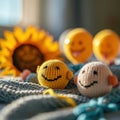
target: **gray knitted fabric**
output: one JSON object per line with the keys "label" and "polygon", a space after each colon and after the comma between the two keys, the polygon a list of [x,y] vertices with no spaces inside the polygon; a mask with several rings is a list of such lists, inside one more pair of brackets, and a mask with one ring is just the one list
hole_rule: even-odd
{"label": "gray knitted fabric", "polygon": [[[20,119],[20,120],[24,119],[31,118],[35,120],[34,117],[35,115],[37,118],[37,114],[40,113],[40,114],[47,113],[51,111],[56,111],[58,109],[69,108],[70,106],[69,104],[64,101],[60,100],[48,95],[34,95],[32,96],[27,96],[17,100],[12,103],[2,110],[0,114],[0,120],[16,120]],[[41,120],[43,120],[42,117]]]}
{"label": "gray knitted fabric", "polygon": [[[1,110],[0,115],[0,120],[18,120],[28,119],[35,120],[39,119],[44,120],[64,120],[68,119],[71,120],[75,120],[76,118],[72,111],[74,109],[70,107],[70,104],[63,100],[61,100],[50,95],[42,95],[43,91],[47,89],[49,89],[36,84],[27,82],[23,82],[12,80],[0,80],[0,102],[11,103]],[[78,92],[77,88],[73,83],[73,79],[64,90],[55,89],[54,91],[63,95],[71,98],[75,101],[77,105],[81,103],[86,103],[90,101],[89,97],[83,96]],[[118,77],[118,78],[120,82],[120,68],[116,67],[111,67],[112,72]],[[118,97],[114,97],[112,100],[116,99]],[[118,98],[118,102],[120,102],[119,97]],[[109,98],[109,95],[106,97]],[[119,90],[118,92],[115,93],[119,93]]]}
{"label": "gray knitted fabric", "polygon": [[[9,103],[13,101],[13,103],[7,106],[1,111],[0,116],[0,120],[11,120],[31,118],[31,117],[36,116],[37,113],[41,113],[42,114],[44,112],[53,111],[57,109],[63,108],[70,107],[70,105],[64,101],[58,99],[52,96],[48,95],[42,95],[42,92],[49,88],[45,88],[37,84],[25,82],[23,82],[12,80],[0,80],[0,101]],[[76,86],[71,84],[73,84],[73,81],[71,81],[68,85],[66,89],[58,89],[54,90],[55,92],[71,98],[77,103],[75,104],[84,103],[90,100],[89,99],[88,97],[82,96],[78,91]],[[21,99],[18,99],[19,98]],[[17,99],[19,100],[16,100]]]}
{"label": "gray knitted fabric", "polygon": [[[37,95],[42,94],[43,91],[49,88],[46,88],[34,83],[23,82],[12,80],[0,80],[0,101],[3,102],[8,102],[8,103],[14,100],[24,96],[33,95]],[[57,93],[64,94],[67,96],[69,96],[77,99],[78,101],[79,103],[79,101],[83,102],[85,102],[89,99],[87,97],[80,95],[80,94],[77,89],[78,88],[73,85],[73,87],[69,87],[65,89],[59,89],[53,90]],[[72,86],[73,82],[71,82],[67,85],[69,86]],[[82,97],[82,101],[81,100]]]}
{"label": "gray knitted fabric", "polygon": [[[41,119],[42,120],[76,120],[77,118],[77,117],[73,112],[73,108],[70,107],[70,103],[69,105],[66,101],[58,99],[52,96],[48,95],[29,95],[31,96],[26,96],[22,98],[18,99],[7,106],[0,112],[0,120],[22,120],[26,119],[37,120]],[[103,101],[107,101],[105,103],[113,101],[113,103],[119,103],[120,101],[120,87],[119,87],[115,89],[110,94],[103,96]],[[110,118],[107,115],[108,119]],[[92,118],[89,120],[93,120]],[[89,108],[88,111],[90,111]],[[115,119],[110,119],[113,120]]]}

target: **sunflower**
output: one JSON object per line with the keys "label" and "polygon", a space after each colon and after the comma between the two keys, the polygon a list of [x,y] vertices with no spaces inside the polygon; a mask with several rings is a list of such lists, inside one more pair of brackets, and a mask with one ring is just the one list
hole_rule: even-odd
{"label": "sunflower", "polygon": [[56,41],[54,41],[53,37],[43,30],[39,30],[38,28],[31,26],[30,26],[24,31],[19,27],[15,27],[13,31],[5,31],[4,34],[5,38],[4,39],[0,39],[0,68],[3,68],[3,70],[0,74],[1,76],[11,74],[15,76],[19,76],[21,72],[25,69],[28,69],[32,71],[30,72],[36,72],[36,69],[37,65],[41,65],[44,61],[51,59],[61,59],[61,54],[59,48],[58,42]]}

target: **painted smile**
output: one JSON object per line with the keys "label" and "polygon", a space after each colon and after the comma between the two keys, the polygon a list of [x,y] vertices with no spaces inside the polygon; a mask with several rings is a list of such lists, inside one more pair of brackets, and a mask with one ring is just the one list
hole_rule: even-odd
{"label": "painted smile", "polygon": [[49,79],[42,74],[42,76],[45,80],[50,81],[55,81],[62,77],[61,75],[57,76],[57,78],[51,79]]}
{"label": "painted smile", "polygon": [[80,85],[86,88],[88,88],[92,86],[93,86],[93,85],[98,83],[98,81],[94,81],[88,85],[84,85],[80,82],[82,81],[79,81]]}
{"label": "painted smile", "polygon": [[101,51],[102,55],[106,58],[107,58],[112,54],[112,50],[108,51],[110,52],[105,52]]}

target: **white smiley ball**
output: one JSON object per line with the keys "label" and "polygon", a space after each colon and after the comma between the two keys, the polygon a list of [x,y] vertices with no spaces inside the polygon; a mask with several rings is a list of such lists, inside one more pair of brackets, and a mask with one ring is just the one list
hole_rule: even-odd
{"label": "white smiley ball", "polygon": [[101,62],[92,62],[88,63],[82,67],[78,75],[77,80],[77,85],[78,89],[82,95],[90,97],[96,97],[100,96],[105,95],[105,94],[110,92],[112,88],[112,86],[113,85],[109,84],[109,76],[112,76],[112,72],[110,70],[106,65]]}

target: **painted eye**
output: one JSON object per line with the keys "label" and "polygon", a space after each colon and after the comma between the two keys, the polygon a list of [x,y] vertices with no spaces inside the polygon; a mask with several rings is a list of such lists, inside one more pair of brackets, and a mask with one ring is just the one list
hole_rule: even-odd
{"label": "painted eye", "polygon": [[80,46],[82,43],[80,40],[79,42]]}
{"label": "painted eye", "polygon": [[58,66],[54,67],[58,70],[60,69]]}
{"label": "painted eye", "polygon": [[42,68],[45,69],[49,66],[45,66],[45,67]]}
{"label": "painted eye", "polygon": [[82,74],[86,72],[84,71],[83,69]]}
{"label": "painted eye", "polygon": [[98,73],[95,69],[93,72],[94,75],[98,75]]}

